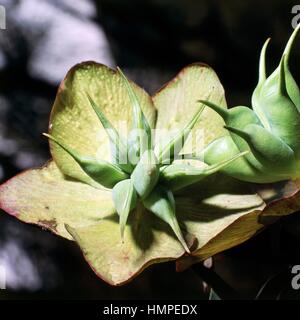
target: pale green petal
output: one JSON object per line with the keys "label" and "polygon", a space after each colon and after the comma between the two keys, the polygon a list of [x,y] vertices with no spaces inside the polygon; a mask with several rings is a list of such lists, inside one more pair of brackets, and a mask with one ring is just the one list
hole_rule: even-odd
{"label": "pale green petal", "polygon": [[225,176],[221,174],[217,174],[204,180],[196,186],[192,187],[177,195],[176,199],[177,207],[178,217],[185,224],[187,232],[197,237],[197,245],[192,254],[203,260],[220,252],[237,245],[249,239],[268,224],[274,222],[274,220],[266,219],[267,216],[279,216],[292,213],[300,209],[300,202],[299,187],[296,183],[291,181],[266,185],[258,185],[256,190],[251,185]]}
{"label": "pale green petal", "polygon": [[[113,285],[119,285],[130,280],[151,264],[181,258],[185,251],[169,226],[153,214],[140,208],[131,212],[125,228],[123,243],[120,234],[119,220],[112,203],[111,192],[94,188],[81,183],[65,179],[54,164],[50,164],[42,169],[26,171],[0,186],[0,207],[20,220],[45,227],[62,236],[71,239],[65,229],[65,225],[80,247],[86,259],[98,276]],[[216,175],[202,181],[202,183],[175,195],[177,215],[181,229],[192,253],[200,259],[204,259],[247,240],[268,223],[268,217],[288,214],[299,210],[300,206],[299,186],[293,182],[264,185],[260,185],[256,193],[248,184],[220,175]]]}
{"label": "pale green petal", "polygon": [[97,189],[83,183],[65,180],[62,174],[53,162],[49,162],[45,167],[26,171],[9,180],[0,186],[0,207],[13,216],[25,222],[40,225],[65,238],[72,239],[69,234],[65,229],[65,224],[71,224],[78,227],[93,224],[106,216],[113,214],[115,210],[113,205],[110,191],[102,189]]}
{"label": "pale green petal", "polygon": [[113,285],[120,285],[127,282],[136,276],[144,269],[152,264],[176,259],[184,254],[184,250],[180,243],[176,238],[169,226],[163,221],[157,218],[150,212],[142,210],[140,212],[134,211],[130,214],[128,224],[125,229],[124,237],[124,241],[121,240],[119,225],[117,220],[109,219],[105,219],[98,223],[92,226],[75,228],[71,225],[67,227],[70,232],[82,250],[85,258],[92,268],[100,278]]}
{"label": "pale green petal", "polygon": [[[224,94],[224,90],[215,72],[207,65],[198,63],[186,67],[173,79],[157,93],[153,97],[154,104],[158,111],[158,115],[156,129],[179,130],[188,122],[199,107],[199,100],[208,100],[213,102],[226,108],[226,103]],[[203,146],[220,136],[229,134],[223,128],[224,121],[214,111],[209,108],[205,108],[201,115],[200,119],[193,129],[193,133],[198,133],[198,135],[194,134],[190,134],[190,139],[198,139],[197,148],[191,149],[191,145],[189,140],[182,152],[185,153],[202,150]]]}
{"label": "pale green petal", "polygon": [[[87,97],[87,93],[92,97],[96,104],[100,106],[103,112],[115,128],[120,131],[121,136],[125,138],[130,129],[132,116],[131,102],[125,86],[120,74],[109,68],[103,65],[92,62],[86,62],[75,66],[69,71],[65,79],[61,84],[52,110],[49,127],[49,133],[81,154],[105,160],[111,160],[111,156],[109,139],[106,133],[89,102]],[[52,155],[58,166],[65,174],[97,186],[81,169],[78,165],[67,153],[57,146],[50,142]],[[143,111],[149,122],[153,126],[155,121],[156,113],[152,103],[151,98],[147,93],[136,85],[132,83],[133,88],[140,101]]]}

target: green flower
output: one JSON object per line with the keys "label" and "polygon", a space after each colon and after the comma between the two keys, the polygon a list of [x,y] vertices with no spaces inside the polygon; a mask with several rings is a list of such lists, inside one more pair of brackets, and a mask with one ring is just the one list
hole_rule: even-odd
{"label": "green flower", "polygon": [[176,216],[173,192],[198,182],[227,165],[245,153],[239,154],[232,158],[206,168],[199,168],[187,163],[176,164],[174,160],[179,157],[185,141],[199,119],[203,110],[203,106],[200,107],[183,128],[169,138],[162,148],[156,148],[153,142],[154,138],[151,130],[151,126],[143,112],[139,99],[134,89],[120,69],[118,69],[117,75],[121,78],[128,94],[132,108],[132,128],[127,139],[122,138],[118,132],[88,93],[87,98],[83,103],[90,104],[103,127],[107,131],[107,135],[113,148],[111,163],[104,160],[82,155],[78,152],[65,144],[61,139],[48,134],[43,134],[54,142],[77,163],[80,168],[92,181],[91,186],[97,183],[106,188],[111,188],[114,206],[119,216],[120,229],[122,241],[124,236],[124,231],[130,212],[138,206],[146,208],[170,226],[186,251],[190,252],[181,232]]}
{"label": "green flower", "polygon": [[[152,98],[145,91],[126,79],[122,73],[93,62],[78,64],[71,69],[60,86],[51,114],[49,128],[50,148],[53,159],[42,168],[27,171],[11,179],[0,187],[0,207],[23,221],[40,225],[63,237],[77,242],[89,264],[98,275],[110,284],[117,285],[127,282],[150,264],[177,259],[204,259],[248,239],[264,226],[263,216],[289,214],[298,209],[298,185],[294,182],[257,187],[219,174],[212,174],[231,161],[238,162],[239,153],[208,166],[197,159],[180,159],[180,154],[201,155],[203,148],[217,138],[224,135],[223,120],[210,108],[203,108],[199,100],[208,99],[226,110],[223,88],[214,72],[206,65],[196,64],[186,67],[169,83]],[[157,136],[153,135],[153,128],[163,130],[176,130],[175,134],[166,140],[164,132]],[[196,135],[201,135],[202,144],[192,143]],[[179,144],[184,138],[188,139],[183,147]],[[123,161],[129,158],[135,161]]]}

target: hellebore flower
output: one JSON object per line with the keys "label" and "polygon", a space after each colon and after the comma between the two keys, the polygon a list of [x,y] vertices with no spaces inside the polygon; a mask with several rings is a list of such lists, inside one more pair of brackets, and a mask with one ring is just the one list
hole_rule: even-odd
{"label": "hellebore flower", "polygon": [[[26,171],[6,182],[0,188],[0,205],[5,211],[23,221],[40,225],[65,238],[76,241],[93,270],[103,279],[114,286],[125,283],[151,264],[180,258],[191,252],[190,258],[204,259],[246,240],[264,226],[263,216],[288,214],[297,210],[298,185],[291,181],[279,184],[255,186],[215,173],[220,169],[247,154],[243,152],[212,163],[209,167],[195,156],[201,155],[203,147],[224,134],[223,121],[212,109],[203,107],[199,100],[208,100],[226,110],[223,88],[215,73],[207,65],[195,64],[184,69],[152,98],[143,90],[128,80],[120,70],[115,71],[95,62],[87,62],[74,66],[60,85],[50,118],[48,138],[53,159],[42,168]],[[166,138],[164,130],[173,130],[177,132]],[[190,141],[200,134],[202,143]],[[192,159],[181,159],[181,154],[192,155]],[[162,130],[156,137],[152,132],[153,128]]]}
{"label": "hellebore flower", "polygon": [[[117,75],[122,81],[129,97],[133,112],[132,129],[128,135],[129,139],[124,139],[115,128],[92,98],[87,93],[87,100],[82,103],[90,104],[107,134],[113,149],[111,154],[113,163],[94,157],[81,155],[78,151],[70,147],[60,138],[55,136],[56,132],[52,126],[53,135],[43,134],[60,147],[63,152],[71,157],[80,168],[92,181],[89,181],[92,187],[96,182],[103,187],[112,189],[112,196],[115,209],[119,216],[121,236],[123,241],[125,227],[130,211],[139,206],[143,206],[169,225],[186,251],[190,252],[183,237],[176,217],[174,192],[197,182],[212,174],[244,154],[239,154],[232,158],[206,168],[199,168],[185,163],[173,164],[184,146],[183,139],[188,137],[201,115],[203,109],[202,105],[187,123],[177,134],[173,134],[161,148],[156,148],[153,142],[154,138],[152,133],[150,124],[142,109],[138,95],[121,70],[118,68]],[[83,178],[77,178],[83,182],[87,182]]]}
{"label": "hellebore flower", "polygon": [[225,120],[226,128],[230,131],[230,135],[219,138],[211,143],[203,152],[207,163],[222,161],[223,157],[231,157],[242,151],[250,151],[244,157],[239,159],[232,165],[227,166],[222,171],[236,178],[246,181],[260,183],[274,182],[291,179],[300,178],[300,90],[289,69],[289,56],[296,37],[300,29],[300,24],[292,34],[285,48],[278,66],[268,78],[266,74],[265,57],[269,38],[265,43],[261,51],[259,66],[259,78],[258,83],[252,95],[252,109],[245,106],[238,106],[227,110],[209,101],[201,101],[217,112]]}

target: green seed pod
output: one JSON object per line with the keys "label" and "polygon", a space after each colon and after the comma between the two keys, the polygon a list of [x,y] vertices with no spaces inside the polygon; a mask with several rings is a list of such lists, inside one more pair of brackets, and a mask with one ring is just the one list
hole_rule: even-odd
{"label": "green seed pod", "polygon": [[295,105],[288,95],[285,79],[285,55],[280,61],[278,78],[275,83],[274,78],[268,78],[264,83],[260,91],[260,98],[256,99],[256,103],[260,108],[262,114],[263,112],[265,121],[265,128],[272,132],[275,135],[279,137],[297,153],[300,151],[300,114]]}
{"label": "green seed pod", "polygon": [[114,185],[120,181],[128,178],[128,176],[125,172],[121,171],[119,167],[115,165],[105,161],[82,156],[76,151],[67,146],[62,142],[48,134],[43,134],[57,144],[63,149],[75,160],[85,173],[98,183],[107,188],[113,188]]}
{"label": "green seed pod", "polygon": [[[236,144],[234,142],[230,135],[228,135],[219,138],[210,143],[203,151],[201,156],[205,161],[205,163],[211,164],[219,162],[224,161],[229,158],[231,158],[238,154],[240,151]],[[245,157],[240,157],[233,162],[227,165],[226,168],[221,168],[220,171],[225,173],[235,178],[245,181],[253,182],[266,181],[272,181],[272,176],[263,171],[260,171],[253,166]]]}
{"label": "green seed pod", "polygon": [[[254,156],[263,167],[271,166],[272,170],[274,169],[280,171],[284,172],[287,167],[291,168],[295,159],[293,150],[279,138],[270,133],[269,131],[262,127],[258,125],[254,124],[249,124],[242,130],[237,129],[226,126],[226,128],[232,132],[245,140],[249,146],[251,151]],[[276,153],[273,151],[276,150]]]}
{"label": "green seed pod", "polygon": [[175,234],[182,245],[188,253],[190,252],[188,247],[182,235],[182,233],[175,214],[175,201],[172,192],[160,186],[157,186],[146,199],[143,200],[143,203],[146,208],[168,224],[172,229]]}
{"label": "green seed pod", "polygon": [[168,187],[172,191],[177,191],[183,188],[198,182],[210,175],[217,172],[217,171],[231,163],[237,159],[247,154],[247,151],[234,156],[230,159],[228,159],[214,165],[212,165],[206,168],[197,168],[189,164],[174,164],[164,167],[161,171],[160,177],[160,181]]}
{"label": "green seed pod", "polygon": [[112,194],[113,199],[116,210],[119,215],[119,221],[120,227],[121,237],[123,240],[125,227],[130,211],[132,210],[136,207],[137,199],[137,194],[133,186],[133,183],[131,179],[127,179],[119,182],[113,187]]}
{"label": "green seed pod", "polygon": [[[208,101],[200,101],[204,104],[211,108],[219,114],[223,119],[227,127],[243,130],[246,126],[250,124],[254,124],[261,125],[261,123],[259,119],[253,111],[249,108],[245,106],[238,106],[228,110],[214,104]],[[237,146],[239,151],[248,151],[249,147],[246,141],[242,138],[237,135],[232,135],[232,139]],[[252,153],[248,153],[245,157],[253,166],[260,168],[261,164],[255,158]]]}
{"label": "green seed pod", "polygon": [[299,141],[300,134],[299,130],[300,126],[300,93],[299,88],[292,75],[289,68],[289,59],[292,47],[300,28],[299,24],[292,34],[286,46],[278,66],[268,78],[266,76],[266,70],[265,63],[266,49],[269,41],[266,41],[261,52],[259,66],[259,80],[257,86],[254,91],[252,97],[252,101],[253,109],[261,119],[264,125],[264,127],[280,138],[292,148],[297,158],[299,158],[300,140]]}
{"label": "green seed pod", "polygon": [[[292,34],[288,41],[283,53],[282,57],[285,56],[285,61],[284,59],[285,67],[285,76],[286,88],[289,96],[292,101],[297,108],[300,113],[300,93],[299,88],[289,69],[289,60],[292,47],[299,32],[300,28],[300,23]],[[266,51],[270,38],[269,37],[265,43],[261,51],[259,65],[259,80],[257,85],[253,93],[252,98],[252,105],[254,110],[257,114],[261,113],[259,108],[263,107],[260,100],[260,92],[264,84],[267,79],[266,74],[266,70],[265,61]],[[272,83],[275,84],[278,82],[280,71],[280,66],[278,66],[273,73],[268,77],[269,85]]]}
{"label": "green seed pod", "polygon": [[[300,91],[288,67],[288,60],[292,45],[299,30],[299,25],[290,38],[277,68],[268,78],[266,77],[265,58],[266,50],[269,40],[265,42],[261,52],[259,66],[259,80],[252,96],[253,111],[246,107],[236,107],[226,110],[207,101],[202,102],[219,113],[225,121],[226,127],[230,132],[233,142],[228,138],[223,137],[212,143],[203,151],[203,156],[206,162],[215,163],[239,152],[249,150],[249,154],[243,159],[238,159],[233,166],[228,166],[222,170],[236,178],[247,181],[261,183],[273,182],[300,177]],[[217,148],[222,148],[223,154],[219,153]]]}
{"label": "green seed pod", "polygon": [[[272,171],[270,169],[271,167],[274,174],[267,178],[268,182],[272,182],[274,179],[279,180],[291,178],[294,170],[294,152],[286,143],[264,128],[260,120],[252,109],[242,106],[238,106],[228,110],[206,101],[201,101],[205,104],[220,114],[226,124],[225,128],[227,128],[232,134],[231,136],[237,148],[236,152],[245,151],[251,151],[245,157],[245,159],[254,170],[250,170],[251,176],[248,181],[256,182],[260,182],[260,179],[267,183],[265,174],[262,175],[257,172],[267,173]],[[217,158],[213,159],[213,163],[221,159]],[[204,160],[207,160],[207,155],[204,155]],[[233,176],[239,178],[239,174]],[[227,153],[226,158],[230,155]]]}
{"label": "green seed pod", "polygon": [[[262,183],[273,182],[292,178],[297,172],[295,160],[295,154],[291,147],[280,138],[273,134],[265,128],[257,121],[257,117],[253,117],[253,123],[249,122],[254,114],[251,109],[244,107],[235,107],[226,112],[227,117],[223,117],[226,124],[225,128],[229,130],[231,134],[231,138],[227,138],[223,137],[207,146],[203,152],[202,157],[206,163],[215,163],[236,155],[240,152],[249,151],[241,160],[238,159],[233,166],[227,166],[220,170],[236,178],[251,182]],[[244,121],[235,121],[240,117]],[[233,116],[238,115],[237,119]],[[250,112],[246,112],[247,108]]]}
{"label": "green seed pod", "polygon": [[132,181],[135,188],[139,196],[142,198],[146,198],[158,182],[159,174],[159,168],[157,159],[154,152],[150,150],[145,151],[136,167],[135,168],[131,176]]}

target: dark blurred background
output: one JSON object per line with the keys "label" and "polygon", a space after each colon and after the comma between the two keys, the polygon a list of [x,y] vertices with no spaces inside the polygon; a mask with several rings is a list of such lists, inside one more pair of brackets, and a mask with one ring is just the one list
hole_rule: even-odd
{"label": "dark blurred background", "polygon": [[[47,122],[58,85],[70,67],[76,63],[86,60],[95,60],[113,67],[119,65],[134,80],[152,94],[187,64],[198,61],[205,62],[214,68],[225,87],[228,105],[250,104],[250,97],[257,80],[259,52],[264,41],[271,35],[272,39],[267,58],[269,71],[275,67],[291,32],[292,8],[297,3],[283,0],[250,1],[162,0],[0,0],[0,4],[5,6],[7,15],[6,30],[0,30],[0,180],[4,181],[24,169],[40,166],[50,157],[46,138],[42,138],[41,133],[47,131]],[[0,264],[5,266],[7,271],[7,290],[0,290],[0,299],[23,298],[129,299],[138,298],[150,298],[207,299],[207,292],[199,275],[190,270],[176,274],[174,262],[160,264],[149,268],[131,283],[122,287],[111,287],[98,278],[87,265],[76,245],[33,226],[26,225],[1,212],[0,219]],[[296,214],[281,220],[262,233],[246,243],[219,255],[214,260],[215,272],[248,298],[254,297],[265,281],[274,276],[281,279],[267,298],[286,297],[295,297],[295,292],[290,293],[290,278],[279,277],[293,264],[300,264],[299,246],[300,220]],[[295,78],[299,79],[300,56],[293,53],[291,65]],[[294,53],[299,52],[300,45],[296,45]]]}

